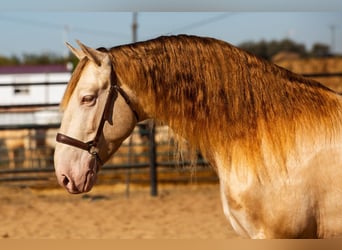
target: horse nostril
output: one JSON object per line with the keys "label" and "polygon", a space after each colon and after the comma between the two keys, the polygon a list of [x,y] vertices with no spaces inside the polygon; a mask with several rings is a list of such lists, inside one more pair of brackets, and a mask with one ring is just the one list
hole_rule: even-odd
{"label": "horse nostril", "polygon": [[64,175],[63,181],[63,185],[66,187],[70,181],[69,181],[68,177]]}
{"label": "horse nostril", "polygon": [[72,178],[69,177],[65,175],[62,175],[61,184],[60,182],[61,186],[62,186],[70,193],[75,194],[80,193],[80,191],[76,186]]}

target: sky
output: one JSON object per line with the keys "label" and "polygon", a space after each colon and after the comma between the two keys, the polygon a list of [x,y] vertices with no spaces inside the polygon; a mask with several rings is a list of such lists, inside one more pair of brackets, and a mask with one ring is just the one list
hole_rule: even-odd
{"label": "sky", "polygon": [[342,10],[342,4],[341,0],[285,0],[212,0],[154,0],[69,0],[60,0],[56,1],[38,0],[1,0],[0,3],[1,10],[33,10],[74,11],[129,11],[224,11],[298,11],[331,11]]}
{"label": "sky", "polygon": [[[337,12],[138,12],[137,17],[138,28],[137,33],[139,41],[154,38],[161,35],[188,34],[214,37],[236,45],[246,41],[259,41],[263,39],[267,41],[289,38],[299,43],[304,43],[309,50],[314,43],[323,43],[332,46],[335,52],[342,53],[342,11]],[[76,38],[90,47],[111,47],[132,42],[132,34],[133,12],[124,12],[54,11],[2,11],[0,15],[0,28],[2,32],[0,42],[0,55],[9,56],[14,55],[19,56],[25,53],[54,53],[60,55],[68,52],[63,42],[67,41],[74,45]]]}

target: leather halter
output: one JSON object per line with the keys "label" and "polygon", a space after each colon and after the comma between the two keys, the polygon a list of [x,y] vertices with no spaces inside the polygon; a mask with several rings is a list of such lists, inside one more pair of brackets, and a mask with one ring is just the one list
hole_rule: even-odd
{"label": "leather halter", "polygon": [[126,93],[118,84],[117,78],[112,65],[111,67],[111,79],[109,92],[107,98],[101,118],[98,127],[96,134],[93,140],[86,142],[84,142],[61,133],[57,133],[56,140],[57,142],[78,148],[84,150],[88,152],[102,165],[104,164],[99,155],[98,146],[105,122],[110,119],[112,103],[114,104],[119,94],[122,96],[127,104],[131,109],[138,123],[139,119],[138,114],[132,106],[129,97]]}

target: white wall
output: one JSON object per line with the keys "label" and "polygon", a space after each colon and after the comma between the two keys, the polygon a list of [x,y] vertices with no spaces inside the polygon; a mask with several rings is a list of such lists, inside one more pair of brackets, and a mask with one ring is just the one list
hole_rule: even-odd
{"label": "white wall", "polygon": [[[64,93],[66,87],[66,83],[69,81],[71,74],[67,72],[65,73],[52,73],[30,74],[6,74],[0,75],[0,105],[19,105],[28,104],[26,105],[35,104],[48,104],[59,103]],[[38,83],[49,83],[49,85],[28,85],[31,84],[36,84]],[[54,83],[65,83],[65,84],[52,84]],[[19,85],[24,84],[26,85]]]}

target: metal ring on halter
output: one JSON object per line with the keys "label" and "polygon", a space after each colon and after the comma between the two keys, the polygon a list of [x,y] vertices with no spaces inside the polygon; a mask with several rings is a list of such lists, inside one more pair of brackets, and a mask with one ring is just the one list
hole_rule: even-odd
{"label": "metal ring on halter", "polygon": [[98,154],[99,153],[95,151],[93,152],[89,152],[92,156],[93,158],[94,156],[95,162],[96,167],[97,165],[97,160],[99,162],[102,167],[103,163],[103,162]]}

